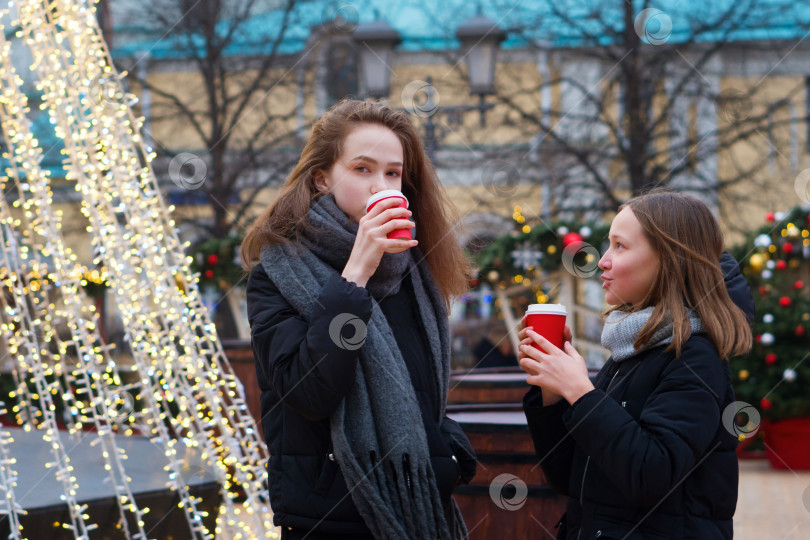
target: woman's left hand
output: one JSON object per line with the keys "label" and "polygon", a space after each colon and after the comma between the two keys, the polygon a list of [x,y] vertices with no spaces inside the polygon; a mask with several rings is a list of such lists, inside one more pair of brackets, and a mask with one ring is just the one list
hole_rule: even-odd
{"label": "woman's left hand", "polygon": [[520,367],[529,374],[527,382],[560,395],[567,401],[572,404],[584,394],[595,389],[588,376],[588,372],[584,359],[569,342],[565,342],[561,350],[531,328],[525,328],[524,331],[542,350],[525,343],[519,345],[524,356],[520,360]]}

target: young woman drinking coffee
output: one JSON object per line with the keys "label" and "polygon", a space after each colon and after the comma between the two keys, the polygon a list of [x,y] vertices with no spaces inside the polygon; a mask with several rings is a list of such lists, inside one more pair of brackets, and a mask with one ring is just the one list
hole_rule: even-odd
{"label": "young woman drinking coffee", "polygon": [[751,332],[744,308],[752,316],[754,301],[734,259],[722,253],[722,236],[718,223],[705,205],[693,198],[675,193],[653,193],[633,199],[624,205],[611,224],[609,247],[599,262],[608,305],[601,342],[612,354],[592,384],[582,358],[568,341],[559,349],[530,329],[522,329],[519,361],[533,387],[524,399],[524,408],[541,466],[553,488],[570,497],[556,537],[564,539],[731,539],[738,480],[735,431],[730,423],[736,415],[728,358],[751,348]]}
{"label": "young woman drinking coffee", "polygon": [[[336,104],[315,124],[311,137],[276,202],[253,224],[242,246],[243,261],[251,270],[247,288],[248,312],[257,373],[262,393],[262,426],[271,456],[268,467],[270,496],[276,524],[282,526],[282,538],[335,539],[387,538],[452,539],[466,537],[466,530],[450,494],[459,482],[469,482],[475,471],[475,457],[460,427],[444,416],[449,379],[448,303],[466,291],[470,267],[453,233],[451,208],[415,129],[405,114],[373,102],[350,100]],[[384,198],[365,212],[369,197],[384,190],[400,190],[409,202],[409,208],[400,207],[401,198]],[[419,222],[419,240],[389,237],[394,230],[412,229]]]}

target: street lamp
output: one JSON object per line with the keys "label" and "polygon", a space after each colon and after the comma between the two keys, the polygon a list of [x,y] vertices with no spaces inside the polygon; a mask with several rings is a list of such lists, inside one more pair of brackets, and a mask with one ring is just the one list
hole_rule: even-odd
{"label": "street lamp", "polygon": [[506,38],[506,33],[498,27],[496,22],[480,14],[466,20],[459,25],[456,35],[462,45],[468,70],[468,75],[471,94],[478,94],[483,101],[483,95],[494,93],[494,75],[496,55],[499,45]]}
{"label": "street lamp", "polygon": [[352,36],[354,41],[361,45],[360,52],[360,59],[363,87],[367,96],[387,98],[390,92],[390,69],[394,46],[401,42],[400,34],[389,24],[382,19],[368,23],[364,23],[357,26]]}
{"label": "street lamp", "polygon": [[[479,110],[481,126],[485,126],[485,112],[493,106],[485,102],[485,96],[494,92],[494,75],[497,51],[506,34],[493,20],[479,14],[466,20],[459,25],[456,35],[461,43],[467,67],[471,95],[479,95],[479,104],[473,105],[444,106],[440,109],[445,113],[455,114],[475,110]],[[390,92],[391,59],[393,55],[393,47],[401,41],[400,34],[382,19],[373,22],[357,25],[353,35],[354,41],[363,45],[360,58],[363,83],[366,95],[376,97],[387,97]],[[427,152],[432,159],[436,148],[435,125],[430,113],[425,122],[425,144]],[[428,102],[422,107],[433,112],[432,99],[434,90],[431,86],[431,78],[427,76],[428,88],[426,93]]]}

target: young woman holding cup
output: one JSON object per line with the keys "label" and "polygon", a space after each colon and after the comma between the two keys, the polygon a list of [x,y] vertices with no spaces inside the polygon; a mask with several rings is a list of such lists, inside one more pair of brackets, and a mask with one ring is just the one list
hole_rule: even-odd
{"label": "young woman holding cup", "polygon": [[[242,258],[250,273],[247,296],[252,342],[262,399],[262,427],[271,455],[268,466],[270,498],[276,524],[282,526],[282,539],[465,538],[466,528],[450,495],[457,484],[470,481],[475,472],[475,456],[461,428],[444,416],[449,379],[448,302],[466,291],[470,267],[450,227],[455,217],[416,131],[406,115],[374,102],[350,100],[340,102],[322,116],[276,201],[253,225],[242,244]],[[418,241],[412,238],[413,220],[423,223]]]}
{"label": "young woman holding cup", "polygon": [[727,358],[749,350],[752,340],[747,314],[753,317],[753,300],[735,261],[722,251],[722,234],[716,220],[705,205],[692,197],[659,191],[632,199],[623,206],[611,225],[609,247],[599,262],[607,303],[612,306],[606,315],[601,343],[613,353],[592,384],[582,357],[570,343],[571,335],[567,328],[563,348],[557,347],[528,327],[521,330],[519,360],[533,387],[524,398],[524,409],[541,465],[551,486],[569,498],[566,514],[559,523],[558,539],[626,538],[633,539],[732,539],[732,517],[736,506],[738,478],[734,395]]}

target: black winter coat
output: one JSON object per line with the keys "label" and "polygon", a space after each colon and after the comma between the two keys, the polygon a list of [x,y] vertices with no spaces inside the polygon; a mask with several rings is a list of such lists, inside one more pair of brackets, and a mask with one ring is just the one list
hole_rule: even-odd
{"label": "black winter coat", "polygon": [[[330,321],[339,314],[348,313],[367,323],[371,316],[372,298],[366,289],[347,281],[336,273],[320,291],[309,322],[300,316],[281,295],[261,265],[257,264],[250,273],[247,289],[248,314],[258,382],[261,389],[262,430],[271,456],[268,465],[270,499],[276,525],[330,533],[365,534],[369,532],[351,498],[341,471],[332,454],[329,418],[354,383],[359,351],[338,347],[329,336]],[[430,399],[431,377],[429,350],[421,319],[415,316],[410,281],[405,279],[399,293],[380,301],[380,307],[388,320],[407,365],[420,407],[434,471],[442,498],[447,504],[453,489],[460,480],[461,471],[455,455],[469,454],[471,450],[461,428],[451,420],[437,421],[440,404]],[[462,480],[468,483],[472,475],[466,474]]]}
{"label": "black winter coat", "polygon": [[[704,334],[695,334],[687,341],[679,359],[664,346],[655,347],[617,364],[610,358],[594,381],[595,388],[571,405],[564,401],[543,408],[541,390],[534,386],[524,398],[524,409],[541,466],[550,484],[560,493],[571,497],[557,537],[568,540],[611,539],[732,539],[738,485],[737,440],[722,422],[723,411],[735,401],[728,362],[720,359],[712,343]],[[722,265],[731,299],[753,319],[753,299],[735,261],[726,255]]]}

